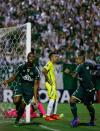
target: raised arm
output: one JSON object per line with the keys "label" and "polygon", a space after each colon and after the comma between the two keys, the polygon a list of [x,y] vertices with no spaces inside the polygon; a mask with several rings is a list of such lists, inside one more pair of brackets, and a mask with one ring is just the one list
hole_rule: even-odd
{"label": "raised arm", "polygon": [[5,85],[9,83],[14,81],[16,79],[16,75],[13,75],[13,76],[8,79],[9,80],[5,80],[1,83]]}

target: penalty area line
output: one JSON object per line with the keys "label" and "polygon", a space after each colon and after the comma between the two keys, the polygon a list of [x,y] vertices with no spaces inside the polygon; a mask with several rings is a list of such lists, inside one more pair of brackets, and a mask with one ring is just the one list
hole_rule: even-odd
{"label": "penalty area line", "polygon": [[42,128],[47,129],[51,131],[60,131],[60,130],[48,127],[49,126],[42,125],[38,125]]}
{"label": "penalty area line", "polygon": [[11,123],[13,123],[13,121],[0,121],[0,124]]}

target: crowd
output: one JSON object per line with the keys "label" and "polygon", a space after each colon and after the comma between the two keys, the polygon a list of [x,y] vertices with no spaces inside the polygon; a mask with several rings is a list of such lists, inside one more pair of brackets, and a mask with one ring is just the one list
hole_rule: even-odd
{"label": "crowd", "polygon": [[0,5],[0,28],[13,26],[23,24],[27,22],[31,22],[32,24],[32,48],[34,48],[36,52],[37,56],[41,63],[41,59],[45,61],[46,58],[48,58],[48,53],[51,51],[58,51],[61,56],[66,63],[72,63],[74,59],[74,57],[79,51],[80,50],[84,50],[86,51],[87,59],[93,59],[96,63],[100,63],[100,10],[100,4],[99,0],[0,0],[1,4]]}
{"label": "crowd", "polygon": [[[52,51],[58,51],[59,54],[65,63],[73,63],[75,59],[74,59],[77,54],[80,50],[84,50],[86,52],[86,56],[87,60],[92,60],[98,64],[99,63],[100,63],[100,13],[100,0],[0,0],[0,12],[0,28],[9,27],[23,24],[29,22],[31,22],[32,26],[32,47],[35,51],[36,52],[37,60],[39,60],[39,64],[43,66],[47,61],[49,52]],[[9,67],[9,62],[5,58],[4,54],[1,54],[1,49],[0,52],[0,66],[1,64],[2,63],[8,65],[8,66],[4,67],[4,69],[2,65],[0,68],[0,81],[5,78],[5,73],[7,78],[9,78],[8,74],[9,76],[15,69],[14,65],[15,65],[21,61],[19,57],[21,56],[18,53],[16,58],[12,57],[13,58],[10,57],[10,64],[12,64],[13,65]],[[6,72],[8,67],[10,72],[10,73]],[[1,45],[0,46],[0,48],[4,48]],[[21,47],[17,48],[20,50]],[[1,39],[0,42],[1,44]]]}

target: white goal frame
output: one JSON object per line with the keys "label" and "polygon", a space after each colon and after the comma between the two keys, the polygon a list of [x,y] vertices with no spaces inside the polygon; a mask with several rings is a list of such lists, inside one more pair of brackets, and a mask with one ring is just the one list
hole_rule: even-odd
{"label": "white goal frame", "polygon": [[[25,60],[27,60],[27,56],[28,54],[31,50],[31,23],[29,22],[27,23],[26,23],[22,25],[16,25],[18,26],[4,28],[0,28],[0,39],[1,39],[6,35],[10,33],[11,30],[11,32],[16,30],[17,28],[20,29],[20,28],[25,26],[25,42],[26,40],[25,45]],[[26,123],[29,123],[30,121],[30,104],[28,105],[26,105]]]}

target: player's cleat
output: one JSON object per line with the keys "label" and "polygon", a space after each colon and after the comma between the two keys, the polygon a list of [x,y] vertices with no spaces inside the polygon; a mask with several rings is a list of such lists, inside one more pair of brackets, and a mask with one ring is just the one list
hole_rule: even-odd
{"label": "player's cleat", "polygon": [[96,126],[95,122],[90,122],[86,124],[88,125],[86,126]]}
{"label": "player's cleat", "polygon": [[42,115],[43,118],[46,118],[46,115]]}
{"label": "player's cleat", "polygon": [[15,120],[15,126],[18,126],[19,125],[19,121]]}
{"label": "player's cleat", "polygon": [[64,117],[64,114],[62,113],[60,114],[59,115],[60,118]]}
{"label": "player's cleat", "polygon": [[60,120],[61,118],[59,114],[52,114],[51,117],[56,120]]}
{"label": "player's cleat", "polygon": [[18,126],[19,124],[19,120],[21,119],[17,116],[15,121],[15,125]]}
{"label": "player's cleat", "polygon": [[74,119],[70,122],[71,127],[72,126],[73,127],[77,127],[79,125],[80,121],[80,119],[78,117]]}
{"label": "player's cleat", "polygon": [[51,121],[56,120],[50,116],[46,116],[45,119],[47,121]]}

